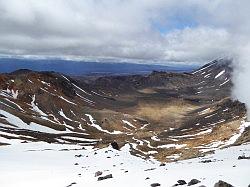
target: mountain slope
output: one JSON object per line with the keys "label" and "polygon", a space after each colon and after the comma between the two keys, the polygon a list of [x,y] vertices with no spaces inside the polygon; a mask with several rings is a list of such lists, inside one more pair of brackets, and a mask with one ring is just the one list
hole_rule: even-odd
{"label": "mountain slope", "polygon": [[161,161],[170,161],[195,157],[203,155],[208,152],[235,143],[239,144],[249,141],[249,132],[248,123],[244,123],[246,112],[244,104],[230,99],[230,90],[232,86],[231,77],[232,68],[229,61],[221,59],[212,62],[191,73],[152,72],[148,75],[108,76],[91,79],[84,77],[70,77],[54,72],[37,72],[26,70],[21,70],[8,74],[0,74],[0,136],[4,140],[0,140],[1,144],[8,143],[7,139],[19,139],[23,141],[42,141],[65,144],[93,145],[97,147],[105,147],[115,140],[121,146],[129,143],[131,154],[146,158],[153,157]]}

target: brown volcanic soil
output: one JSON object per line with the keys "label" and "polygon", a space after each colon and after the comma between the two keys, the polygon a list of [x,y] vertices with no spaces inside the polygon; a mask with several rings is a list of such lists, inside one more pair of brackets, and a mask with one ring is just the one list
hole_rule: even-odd
{"label": "brown volcanic soil", "polygon": [[[128,142],[131,146],[131,153],[144,158],[152,156],[163,162],[189,158],[201,156],[215,148],[221,147],[234,135],[238,133],[241,122],[246,117],[246,110],[244,104],[230,99],[230,91],[232,84],[230,80],[232,70],[228,62],[220,61],[215,61],[192,73],[177,73],[155,72],[149,75],[116,76],[102,77],[91,80],[84,78],[71,78],[52,72],[35,72],[22,70],[8,74],[0,75],[0,109],[18,117],[28,125],[32,122],[56,131],[58,133],[47,132],[26,128],[18,128],[9,122],[7,116],[0,113],[0,136],[9,139],[18,139],[30,141],[44,141],[58,143],[78,143],[84,145],[94,145],[100,147],[106,146],[115,140],[121,146]],[[248,127],[236,143],[249,142],[249,129]],[[216,77],[221,71],[225,71],[220,77]],[[17,98],[12,94],[18,90]],[[38,110],[34,109],[34,103]],[[92,119],[87,115],[91,115]]]}

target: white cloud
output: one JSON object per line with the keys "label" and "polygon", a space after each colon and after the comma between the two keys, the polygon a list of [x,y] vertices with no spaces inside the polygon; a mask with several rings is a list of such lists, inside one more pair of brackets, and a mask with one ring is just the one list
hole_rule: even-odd
{"label": "white cloud", "polygon": [[218,57],[223,56],[229,54],[231,49],[232,45],[230,41],[230,33],[223,29],[213,29],[205,27],[200,27],[196,28],[187,28],[182,30],[178,30],[167,34],[165,38],[167,43],[165,52],[165,59],[172,61],[186,61],[205,62],[208,60],[212,60]]}
{"label": "white cloud", "polygon": [[[245,0],[240,1],[226,0],[205,0],[201,1],[195,0],[180,1],[172,0],[107,0],[45,0],[41,1],[33,0],[0,0],[0,54],[15,55],[24,55],[49,56],[74,58],[85,58],[102,59],[109,58],[120,59],[153,60],[163,61],[192,62],[203,63],[219,56],[229,54],[233,52],[236,41],[246,33],[244,29],[250,27],[246,17],[250,16],[248,12],[249,2]],[[195,27],[188,28],[185,24],[185,19],[194,21],[196,23]],[[166,26],[167,34],[160,33],[156,25]],[[180,30],[171,30],[176,27]],[[241,26],[242,22],[247,26]],[[183,25],[180,29],[178,24]]]}

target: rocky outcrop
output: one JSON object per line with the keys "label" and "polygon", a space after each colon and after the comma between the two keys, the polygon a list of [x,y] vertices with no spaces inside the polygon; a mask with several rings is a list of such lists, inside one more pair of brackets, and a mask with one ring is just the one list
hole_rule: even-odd
{"label": "rocky outcrop", "polygon": [[100,177],[98,177],[98,181],[104,180],[108,179],[113,178],[112,174],[108,174],[108,175]]}
{"label": "rocky outcrop", "polygon": [[158,183],[157,183],[153,183],[149,186],[153,187],[157,187],[162,185]]}
{"label": "rocky outcrop", "polygon": [[216,187],[232,187],[234,186],[230,184],[221,180],[220,180],[213,186]]}
{"label": "rocky outcrop", "polygon": [[199,183],[202,182],[196,179],[192,179],[189,183],[188,181],[188,186],[191,186]]}

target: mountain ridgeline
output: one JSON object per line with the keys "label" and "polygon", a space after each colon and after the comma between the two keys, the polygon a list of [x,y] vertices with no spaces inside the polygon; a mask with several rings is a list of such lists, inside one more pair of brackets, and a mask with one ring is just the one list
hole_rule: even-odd
{"label": "mountain ridgeline", "polygon": [[[39,72],[27,70],[18,70],[11,73],[0,74],[0,137],[13,140],[18,139],[24,142],[35,141],[42,141],[65,144],[93,145],[97,147],[104,147],[115,141],[120,147],[126,144],[130,144],[130,153],[143,158],[153,157],[160,161],[167,161],[180,160],[200,156],[219,148],[237,144],[241,144],[250,140],[250,129],[243,122],[246,118],[246,109],[244,104],[230,98],[232,85],[231,78],[232,69],[228,60],[220,59],[212,62],[192,72],[182,73],[155,71],[147,75],[101,76],[94,77],[68,76],[53,72]],[[8,144],[0,140],[0,145]]]}
{"label": "mountain ridgeline", "polygon": [[113,63],[111,62],[102,62],[80,61],[69,60],[55,59],[34,59],[2,58],[0,57],[0,73],[9,73],[15,71],[19,69],[29,69],[35,71],[53,71],[73,76],[93,75],[94,76],[99,75],[97,76],[104,75],[120,75],[141,74],[145,74],[149,73],[153,70],[162,71],[170,71],[179,72],[190,71],[195,68],[195,66],[175,65],[174,66],[170,64],[168,66],[164,65],[145,64],[126,62]]}

